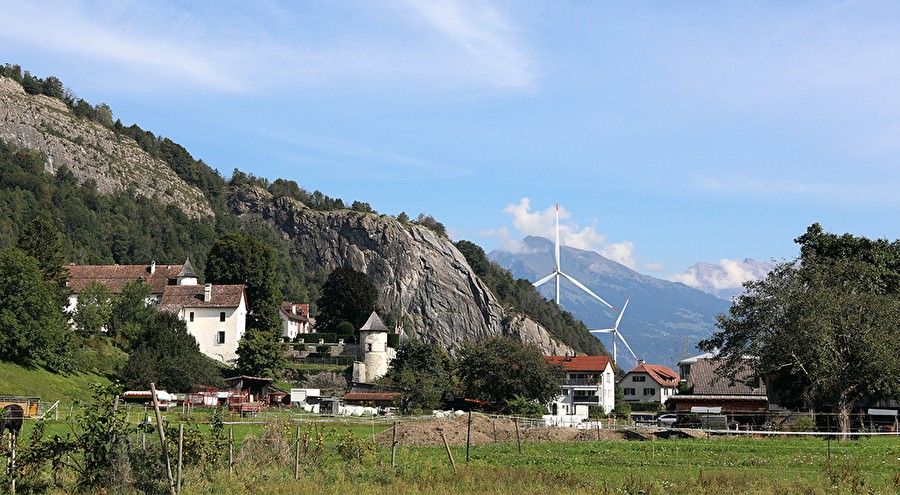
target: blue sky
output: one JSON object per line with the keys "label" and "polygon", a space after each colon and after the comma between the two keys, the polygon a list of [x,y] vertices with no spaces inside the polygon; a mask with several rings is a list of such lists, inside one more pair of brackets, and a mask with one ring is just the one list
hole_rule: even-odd
{"label": "blue sky", "polygon": [[16,63],[40,77],[56,75],[82,99],[110,105],[116,117],[176,141],[227,176],[236,167],[270,179],[282,177],[346,201],[365,200],[381,213],[430,214],[445,224],[455,240],[470,239],[486,248],[514,248],[526,234],[553,236],[554,205],[559,202],[564,244],[595,250],[647,274],[671,279],[698,261],[793,258],[798,252],[792,240],[815,221],[830,231],[896,239],[900,219],[900,2],[522,2],[518,1],[140,2],[116,1],[4,2],[0,63]]}

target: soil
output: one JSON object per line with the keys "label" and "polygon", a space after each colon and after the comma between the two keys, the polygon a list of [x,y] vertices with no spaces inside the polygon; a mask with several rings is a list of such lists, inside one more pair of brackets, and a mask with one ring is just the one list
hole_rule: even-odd
{"label": "soil", "polygon": [[[521,441],[526,442],[625,441],[638,441],[674,438],[688,438],[697,435],[690,431],[678,430],[628,430],[604,428],[580,429],[568,427],[551,427],[527,428],[520,425],[519,434]],[[453,418],[440,418],[400,422],[397,427],[397,438],[398,446],[438,446],[443,445],[441,434],[445,437],[448,444],[454,446],[465,445],[468,425],[468,416],[464,415]],[[513,420],[505,418],[493,418],[480,414],[473,413],[471,427],[471,445],[495,443],[516,442],[516,428]],[[376,435],[376,440],[380,446],[390,447],[394,430],[390,428]]]}

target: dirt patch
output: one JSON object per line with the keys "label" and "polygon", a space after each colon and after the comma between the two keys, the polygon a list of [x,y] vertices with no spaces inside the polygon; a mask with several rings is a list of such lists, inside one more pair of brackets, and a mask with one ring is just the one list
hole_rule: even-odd
{"label": "dirt patch", "polygon": [[[672,438],[684,438],[691,435],[670,430],[658,431],[648,430],[642,431],[599,428],[580,429],[567,427],[526,428],[520,426],[519,433],[521,441],[526,442],[623,441],[635,441]],[[441,432],[451,446],[465,445],[468,425],[468,415],[453,418],[440,418],[402,422],[398,425],[397,432],[398,446],[442,446]],[[513,420],[505,418],[493,418],[480,414],[473,414],[471,428],[471,445],[495,443],[516,442],[516,428]],[[392,429],[388,429],[375,436],[379,445],[390,446],[393,434]]]}

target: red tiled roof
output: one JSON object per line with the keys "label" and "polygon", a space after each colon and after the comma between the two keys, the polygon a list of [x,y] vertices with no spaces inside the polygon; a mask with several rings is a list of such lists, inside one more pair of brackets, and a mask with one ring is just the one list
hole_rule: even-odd
{"label": "red tiled roof", "polygon": [[281,305],[281,312],[287,319],[297,321],[305,321],[309,319],[309,304],[294,304],[288,301],[283,301]]}
{"label": "red tiled roof", "polygon": [[243,285],[211,285],[211,298],[209,302],[204,301],[205,285],[172,285],[165,287],[160,305],[160,311],[178,312],[183,308],[235,308],[239,306],[242,299],[247,303]]}
{"label": "red tiled roof", "polygon": [[543,356],[547,361],[552,364],[562,365],[566,371],[584,371],[603,372],[611,362],[609,356]]}
{"label": "red tiled roof", "polygon": [[661,385],[668,387],[677,387],[679,380],[679,375],[668,367],[661,365],[642,364],[642,363],[629,372],[628,374],[641,373],[646,373],[654,380]]}
{"label": "red tiled roof", "polygon": [[176,279],[178,274],[182,269],[184,265],[161,265],[157,264],[151,275],[151,265],[68,265],[69,278],[67,282],[67,287],[78,295],[90,282],[96,281],[108,287],[112,293],[116,294],[121,292],[126,283],[139,280],[151,286],[151,293],[161,294],[170,281]]}
{"label": "red tiled roof", "polygon": [[749,369],[742,369],[735,377],[734,385],[718,370],[719,362],[713,359],[700,359],[692,365],[690,371],[690,379],[694,395],[761,396],[765,397],[767,393],[765,382],[754,380]]}

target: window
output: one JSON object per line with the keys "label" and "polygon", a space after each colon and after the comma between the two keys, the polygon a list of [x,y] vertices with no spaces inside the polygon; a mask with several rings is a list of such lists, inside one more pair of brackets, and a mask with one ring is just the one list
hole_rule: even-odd
{"label": "window", "polygon": [[623,394],[626,395],[636,395],[636,392],[634,388],[624,388],[623,390]]}
{"label": "window", "polygon": [[220,345],[225,343],[225,331],[219,331],[217,332],[216,341],[216,345]]}
{"label": "window", "polygon": [[220,312],[219,319],[220,317],[220,322],[224,322],[226,319],[226,313],[224,312]]}
{"label": "window", "polygon": [[632,377],[632,381],[635,382],[645,382],[646,380],[646,376],[637,376],[637,375]]}
{"label": "window", "polygon": [[194,312],[190,312],[189,315],[189,321],[193,323],[195,315]]}
{"label": "window", "polygon": [[651,388],[644,388],[643,391],[643,395],[646,396],[654,396],[655,394],[655,389]]}

